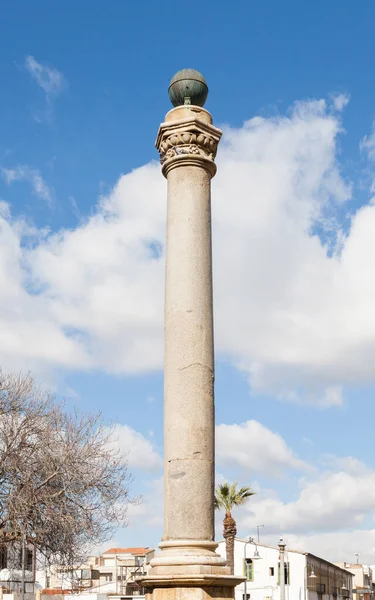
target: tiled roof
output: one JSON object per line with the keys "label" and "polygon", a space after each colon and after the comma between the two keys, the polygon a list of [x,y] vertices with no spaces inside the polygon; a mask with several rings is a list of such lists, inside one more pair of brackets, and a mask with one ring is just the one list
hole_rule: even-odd
{"label": "tiled roof", "polygon": [[103,553],[104,554],[126,554],[139,555],[143,555],[152,550],[148,547],[136,547],[134,548],[111,548]]}

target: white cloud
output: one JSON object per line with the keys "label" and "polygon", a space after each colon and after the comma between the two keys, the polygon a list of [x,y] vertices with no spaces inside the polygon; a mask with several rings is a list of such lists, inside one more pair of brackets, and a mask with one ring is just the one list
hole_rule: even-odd
{"label": "white cloud", "polygon": [[340,112],[346,107],[350,100],[350,95],[342,93],[341,94],[337,94],[332,96],[333,105],[335,109],[336,110]]}
{"label": "white cloud", "polygon": [[373,125],[373,129],[372,133],[366,136],[361,140],[360,145],[360,150],[365,151],[368,157],[371,161],[375,161],[375,130]]}
{"label": "white cloud", "polygon": [[[128,511],[129,531],[130,529],[134,540],[141,530],[145,545],[151,545],[156,544],[160,541],[163,522],[164,482],[163,477],[144,482],[145,492],[142,497],[142,502],[137,505],[129,505]],[[142,529],[146,526],[146,530]]]}
{"label": "white cloud", "polygon": [[44,180],[39,171],[39,170],[26,165],[19,165],[13,168],[1,168],[1,172],[2,176],[8,185],[10,185],[14,182],[23,180],[28,181],[31,185],[35,195],[44,200],[49,204],[52,204],[53,192]]}
{"label": "white cloud", "polygon": [[128,372],[159,368],[162,363],[162,310],[163,262],[153,258],[149,245],[156,237],[163,238],[164,220],[163,206],[164,196],[163,185],[155,186],[153,197],[155,204],[148,208],[148,198],[143,189],[144,182],[155,180],[158,167],[150,164],[121,179],[110,198],[102,200],[96,214],[75,229],[46,236],[40,231],[25,245],[24,223],[2,217],[0,223],[0,274],[2,311],[0,315],[0,358],[3,368],[29,368],[36,372],[45,371],[55,367],[86,369],[95,366],[109,371]]}
{"label": "white cloud", "polygon": [[360,560],[362,564],[374,564],[375,560],[374,550],[375,540],[375,529],[353,529],[355,530],[327,533],[320,533],[319,535],[303,536],[288,535],[286,539],[287,544],[291,548],[307,551],[331,561],[343,561],[351,563],[356,561],[355,553],[360,552]]}
{"label": "white cloud", "polygon": [[[256,482],[251,485],[257,492],[244,506],[235,508],[234,516],[237,522],[238,535],[243,537],[255,534],[257,525],[261,522],[265,527],[261,531],[261,543],[276,545],[280,536],[284,537],[288,548],[310,552],[332,561],[354,561],[354,552],[361,552],[361,560],[366,564],[374,563],[375,530],[372,525],[375,515],[375,472],[353,457],[337,457],[331,456],[327,462],[331,469],[302,478],[294,498],[282,500],[275,490],[261,488]],[[216,520],[216,537],[222,539],[222,513]]]}
{"label": "white cloud", "polygon": [[[118,423],[114,426],[113,435],[113,444],[122,454],[126,456],[128,466],[130,471],[135,468],[151,472],[157,471],[162,467],[163,463],[162,459],[149,440],[145,438],[142,434],[127,425]],[[134,510],[142,510],[136,507]]]}
{"label": "white cloud", "polygon": [[53,67],[49,67],[41,64],[32,56],[30,55],[25,58],[25,67],[36,82],[46,95],[47,98],[58,95],[65,86],[65,80],[63,74]]}
{"label": "white cloud", "polygon": [[[375,529],[355,529],[351,531],[339,531],[315,534],[311,535],[296,535],[292,533],[283,533],[283,537],[286,544],[286,551],[294,550],[307,552],[323,558],[332,562],[347,562],[352,563],[356,562],[355,552],[360,552],[360,563],[367,565],[371,565],[375,563],[374,549],[375,545]],[[260,546],[258,546],[260,556],[262,559],[262,544],[277,546],[279,540],[280,534],[273,534],[267,533],[267,527],[260,530]],[[246,530],[246,535],[256,533],[256,530]],[[219,534],[218,539],[223,539]]]}
{"label": "white cloud", "polygon": [[229,425],[221,424],[216,427],[216,457],[218,465],[238,466],[247,470],[251,473],[260,472],[264,474],[280,476],[287,469],[307,470],[311,468],[303,461],[298,459],[293,452],[286,444],[281,436],[271,431],[255,420],[250,420],[245,423]]}
{"label": "white cloud", "polygon": [[323,465],[331,470],[339,470],[354,476],[365,475],[370,475],[373,471],[362,462],[356,458],[351,456],[341,457],[334,455],[327,454],[329,455],[324,455],[321,461]]}
{"label": "white cloud", "polygon": [[[368,203],[351,216],[347,232],[335,224],[335,207],[344,203],[351,195],[351,186],[342,178],[336,155],[336,141],[342,126],[337,114],[332,114],[324,101],[297,103],[288,117],[251,119],[238,129],[226,128],[218,159],[218,174],[213,183],[213,204],[216,337],[217,351],[247,373],[254,391],[272,393],[290,401],[303,401],[324,407],[342,404],[342,389],[346,384],[374,382],[375,336],[375,269],[372,257],[375,250],[375,206]],[[110,195],[101,199],[94,214],[73,229],[42,236],[39,232],[32,244],[24,245],[21,226],[8,218],[2,217],[0,277],[3,310],[0,314],[0,360],[8,365],[26,365],[35,370],[59,367],[74,369],[98,368],[110,372],[128,373],[162,368],[165,211],[166,185],[155,162],[121,177]],[[317,228],[325,228],[329,241],[325,246],[315,233]],[[155,245],[161,248],[160,256],[153,251]]]}
{"label": "white cloud", "polygon": [[[375,529],[368,525],[375,516],[375,472],[359,461],[350,457],[331,457],[331,466],[338,468],[320,473],[312,473],[309,477],[300,480],[295,499],[283,501],[274,490],[261,488],[257,482],[252,481],[252,486],[257,492],[245,505],[234,510],[239,536],[255,535],[257,525],[264,524],[261,534],[261,542],[275,546],[281,534],[287,542],[287,548],[304,550],[333,561],[343,560],[352,561],[355,552],[360,552],[362,560],[366,563],[374,562],[372,549],[375,545]],[[129,524],[126,534],[134,540],[140,538],[147,544],[156,544],[161,536],[163,520],[163,477],[145,483],[145,492],[142,503],[134,506],[130,505],[128,510]],[[217,510],[215,514],[216,530],[216,538],[221,540],[223,513]],[[222,483],[226,478],[217,474],[216,483]]]}
{"label": "white cloud", "polygon": [[33,117],[39,124],[46,121],[50,123],[53,119],[53,102],[66,86],[67,84],[66,80],[62,73],[55,68],[50,66],[43,65],[36,60],[33,56],[30,55],[25,58],[25,67],[35,82],[43,91],[45,96],[46,104],[42,111],[33,111]]}
{"label": "white cloud", "polygon": [[348,471],[343,469],[339,470],[326,471],[313,478],[303,478],[300,482],[299,496],[294,500],[283,502],[275,493],[268,490],[262,490],[247,503],[240,513],[239,521],[244,529],[254,530],[257,523],[266,523],[267,534],[273,533],[277,536],[281,533],[297,535],[315,535],[321,532],[340,531],[357,528],[365,523],[367,518],[375,518],[375,472],[358,461],[340,459],[337,464],[341,463],[341,467],[350,467]]}
{"label": "white cloud", "polygon": [[5,219],[10,219],[11,215],[9,204],[3,200],[0,200],[0,216],[4,218]]}

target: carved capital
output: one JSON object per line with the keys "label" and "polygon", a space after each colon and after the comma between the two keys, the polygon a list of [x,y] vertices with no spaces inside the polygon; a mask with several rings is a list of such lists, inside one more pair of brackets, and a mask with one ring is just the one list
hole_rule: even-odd
{"label": "carved capital", "polygon": [[216,156],[218,144],[220,140],[222,133],[219,129],[210,124],[204,122],[197,118],[196,117],[168,122],[161,124],[156,142],[156,146],[159,152],[163,173],[166,177],[171,168],[188,164],[196,164],[208,170],[213,177],[216,172],[216,167],[214,160]]}

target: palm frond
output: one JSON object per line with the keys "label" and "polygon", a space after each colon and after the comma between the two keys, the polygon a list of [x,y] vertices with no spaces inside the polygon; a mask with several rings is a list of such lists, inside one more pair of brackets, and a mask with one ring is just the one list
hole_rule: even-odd
{"label": "palm frond", "polygon": [[230,484],[226,482],[217,486],[215,492],[215,509],[219,509],[221,508],[227,511],[231,511],[234,506],[238,506],[244,504],[248,498],[256,493],[248,486],[244,486],[238,489],[238,483],[236,482]]}

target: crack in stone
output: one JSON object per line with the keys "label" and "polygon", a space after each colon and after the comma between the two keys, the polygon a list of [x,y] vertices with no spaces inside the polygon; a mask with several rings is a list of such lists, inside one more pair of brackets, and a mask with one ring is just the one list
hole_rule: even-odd
{"label": "crack in stone", "polygon": [[208,366],[198,362],[194,362],[186,366],[179,369],[181,371],[182,371],[194,366],[199,366],[210,371],[211,372],[213,371],[212,368],[208,367]]}
{"label": "crack in stone", "polygon": [[181,461],[186,461],[197,460],[197,459],[208,462],[212,463],[212,460],[205,458],[202,457],[202,453],[199,451],[200,452],[195,452],[193,453],[193,457],[190,457],[169,459],[168,462],[169,463]]}

